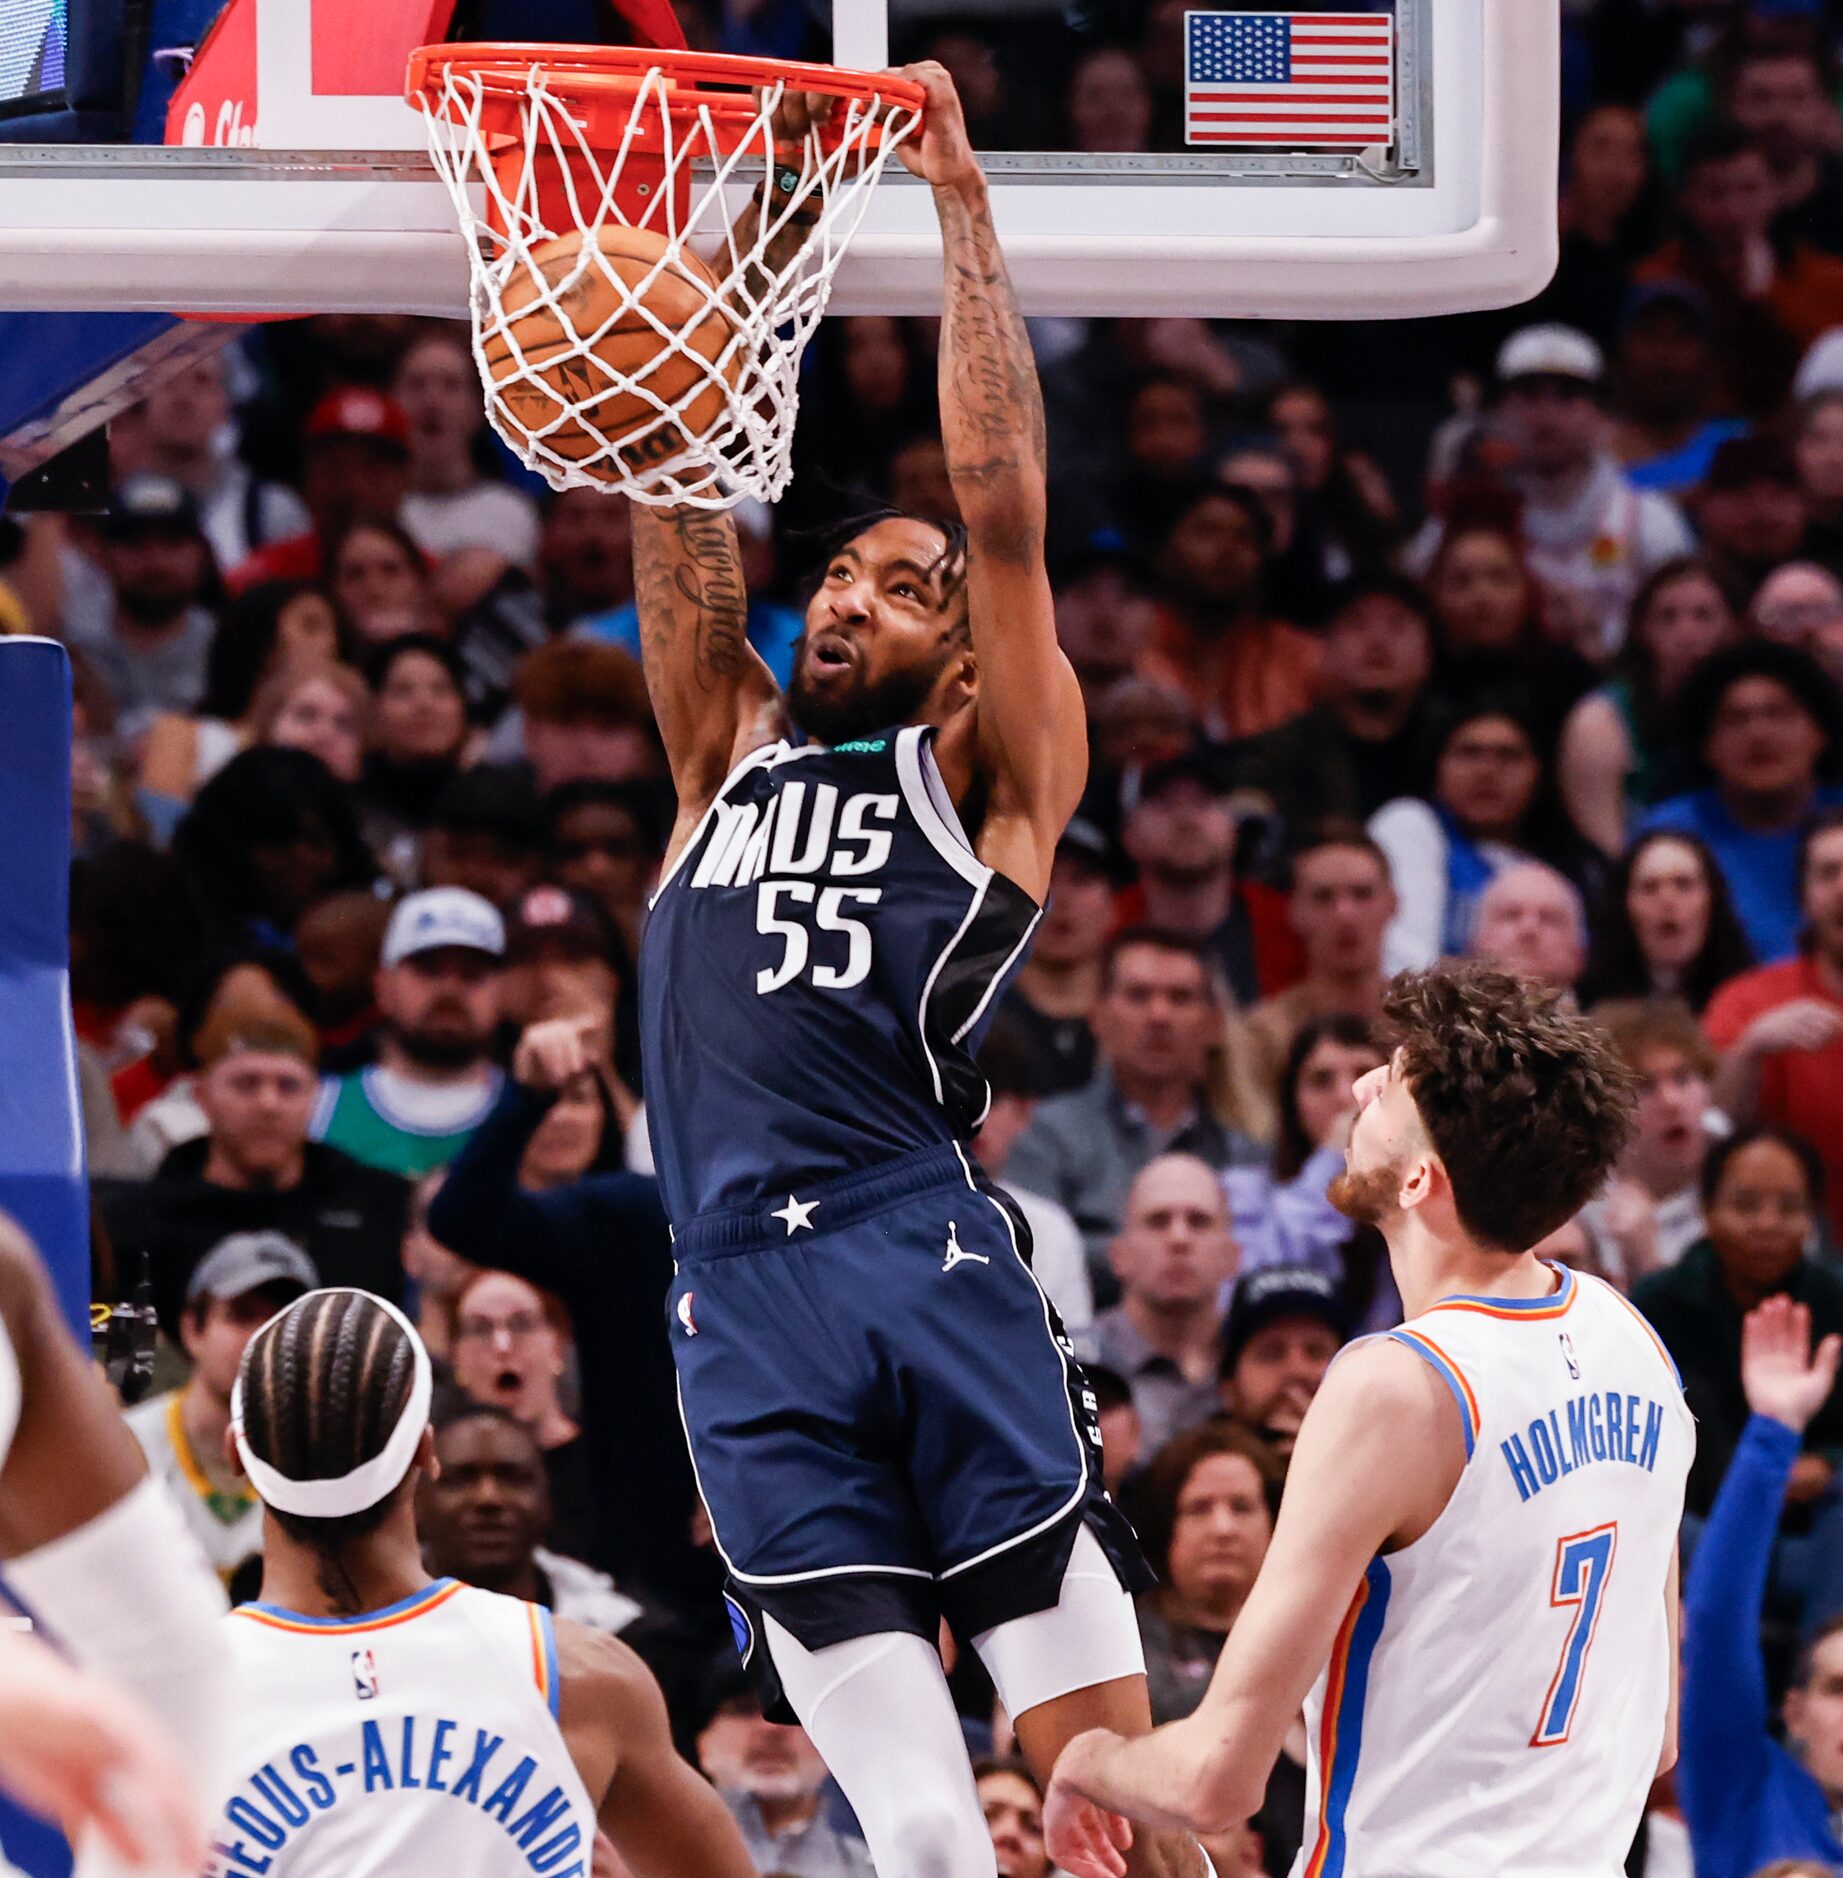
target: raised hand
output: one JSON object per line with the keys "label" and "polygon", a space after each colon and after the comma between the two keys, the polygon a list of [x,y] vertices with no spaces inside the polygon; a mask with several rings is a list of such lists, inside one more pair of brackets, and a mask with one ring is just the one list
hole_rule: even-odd
{"label": "raised hand", "polygon": [[1745,1396],[1753,1412],[1777,1421],[1801,1435],[1832,1392],[1836,1383],[1843,1340],[1833,1333],[1812,1350],[1809,1308],[1782,1295],[1769,1298],[1745,1317],[1742,1334],[1741,1373]]}
{"label": "raised hand", "polygon": [[1761,1015],[1748,1026],[1739,1042],[1754,1055],[1790,1050],[1813,1051],[1824,1049],[1843,1032],[1843,1013],[1830,1003],[1813,997],[1793,1000]]}
{"label": "raised hand", "polygon": [[895,75],[919,83],[926,94],[921,129],[898,146],[896,154],[904,166],[936,188],[952,187],[979,173],[979,165],[966,127],[962,105],[949,72],[936,61],[924,61],[896,69]]}
{"label": "raised hand", "polygon": [[561,1090],[577,1077],[597,1066],[591,1047],[602,1026],[599,1016],[575,1016],[552,1019],[529,1026],[522,1034],[515,1049],[512,1066],[513,1077],[520,1085],[539,1090]]}

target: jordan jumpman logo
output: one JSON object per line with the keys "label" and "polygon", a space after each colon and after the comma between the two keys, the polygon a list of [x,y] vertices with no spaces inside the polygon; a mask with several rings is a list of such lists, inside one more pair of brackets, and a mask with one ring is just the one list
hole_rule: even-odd
{"label": "jordan jumpman logo", "polygon": [[990,1263],[988,1256],[964,1251],[958,1242],[956,1222],[950,1221],[945,1260],[942,1267],[943,1272],[949,1272],[962,1262]]}

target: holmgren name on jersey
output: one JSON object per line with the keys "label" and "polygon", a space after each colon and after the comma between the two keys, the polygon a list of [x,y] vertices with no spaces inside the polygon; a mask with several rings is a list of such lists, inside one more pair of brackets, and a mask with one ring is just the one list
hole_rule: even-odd
{"label": "holmgren name on jersey", "polygon": [[1664,1426],[1664,1408],[1654,1400],[1636,1394],[1607,1390],[1581,1393],[1529,1423],[1523,1434],[1513,1433],[1499,1444],[1521,1501],[1526,1502],[1559,1480],[1587,1466],[1608,1461],[1654,1471]]}
{"label": "holmgren name on jersey", "polygon": [[505,1736],[446,1717],[410,1714],[388,1723],[368,1718],[353,1728],[344,1748],[301,1741],[270,1760],[243,1782],[225,1806],[223,1836],[214,1841],[214,1869],[225,1874],[266,1874],[297,1829],[352,1795],[417,1790],[444,1795],[495,1819],[524,1854],[528,1870],[554,1878],[588,1878],[593,1847],[584,1843],[581,1825],[569,1818],[570,1796],[560,1783],[545,1784],[533,1755],[502,1753]]}

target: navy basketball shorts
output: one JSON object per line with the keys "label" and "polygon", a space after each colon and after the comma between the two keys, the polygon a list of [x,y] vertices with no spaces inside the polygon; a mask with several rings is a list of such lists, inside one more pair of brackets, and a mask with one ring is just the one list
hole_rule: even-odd
{"label": "navy basketball shorts", "polygon": [[697,1218],[674,1232],[678,1271],[669,1302],[682,1409],[701,1490],[730,1576],[731,1617],[744,1658],[754,1658],[764,1610],[809,1649],[892,1629],[934,1639],[943,1615],[962,1640],[1056,1604],[1078,1529],[1089,1524],[1130,1591],[1151,1583],[1130,1528],[1103,1493],[1098,1422],[1066,1335],[1028,1266],[1028,1235],[1016,1211],[951,1147],[917,1151],[865,1172]]}

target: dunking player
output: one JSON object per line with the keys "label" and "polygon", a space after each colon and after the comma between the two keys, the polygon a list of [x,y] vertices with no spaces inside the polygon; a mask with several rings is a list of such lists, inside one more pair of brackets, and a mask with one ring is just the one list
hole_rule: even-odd
{"label": "dunking player", "polygon": [[430,1361],[417,1333],[393,1306],[360,1290],[310,1292],[273,1317],[244,1352],[229,1439],[266,1508],[262,1600],[229,1615],[236,1680],[234,1775],[219,1801],[213,1877],[362,1878],[366,1875],[542,1873],[551,1878],[588,1878],[599,1825],[636,1878],[747,1878],[753,1866],[722,1801],[672,1750],[663,1700],[650,1675],[626,1646],[526,1603],[426,1573],[413,1520],[415,1475],[434,1468]]}
{"label": "dunking player", "polygon": [[[786,702],[745,639],[746,598],[729,518],[691,510],[635,510],[637,598],[648,679],[681,807],[643,947],[641,997],[649,1115],[679,1262],[671,1320],[692,1457],[731,1580],[732,1615],[745,1656],[772,1673],[854,1805],[881,1878],[993,1873],[994,1857],[935,1643],[941,1616],[982,1655],[1032,1762],[1045,1773],[1075,1732],[1149,1727],[1141,1654],[1128,1590],[1139,1567],[1133,1541],[1104,1497],[1091,1404],[1033,1276],[1016,1209],[981,1182],[964,1148],[989,1099],[972,1050],[1037,921],[1057,841],[1085,783],[1086,743],[1080,690],[1057,644],[1044,562],[1045,430],[1035,369],[956,94],[940,66],[917,65],[927,116],[902,160],[931,185],[947,259],[939,380],[943,438],[964,528],[894,514],[853,530],[823,565]],[[1194,1878],[1203,1855],[1177,1834],[1138,1847],[1134,1870]],[[797,749],[782,738],[787,714],[812,740]]]}
{"label": "dunking player", "polygon": [[196,1872],[203,1841],[201,1800],[190,1775],[209,1779],[222,1738],[226,1664],[219,1628],[223,1591],[161,1485],[153,1480],[106,1387],[61,1321],[50,1282],[34,1248],[11,1222],[0,1216],[0,1548],[9,1590],[80,1667],[80,1673],[34,1638],[0,1634],[0,1784],[58,1821],[81,1846],[79,1870],[88,1878],[127,1870],[174,1878]]}
{"label": "dunking player", "polygon": [[1137,1741],[1097,1732],[1072,1741],[1058,1766],[1045,1813],[1051,1855],[1079,1878],[1117,1878],[1129,1829],[1119,1815],[1215,1830],[1255,1812],[1285,1733],[1305,1703],[1310,1748],[1306,1834],[1295,1877],[1617,1878],[1655,1775],[1675,1759],[1677,1533],[1695,1434],[1672,1363],[1646,1322],[1609,1286],[1539,1262],[1528,1251],[1597,1191],[1628,1133],[1630,1096],[1609,1047],[1592,1025],[1525,981],[1467,966],[1396,980],[1384,1007],[1401,1040],[1389,1063],[1357,1083],[1359,1114],[1333,1201],[1384,1234],[1409,1321],[1353,1348],[1331,1368],[1301,1427],[1270,1553],[1195,1715]]}

